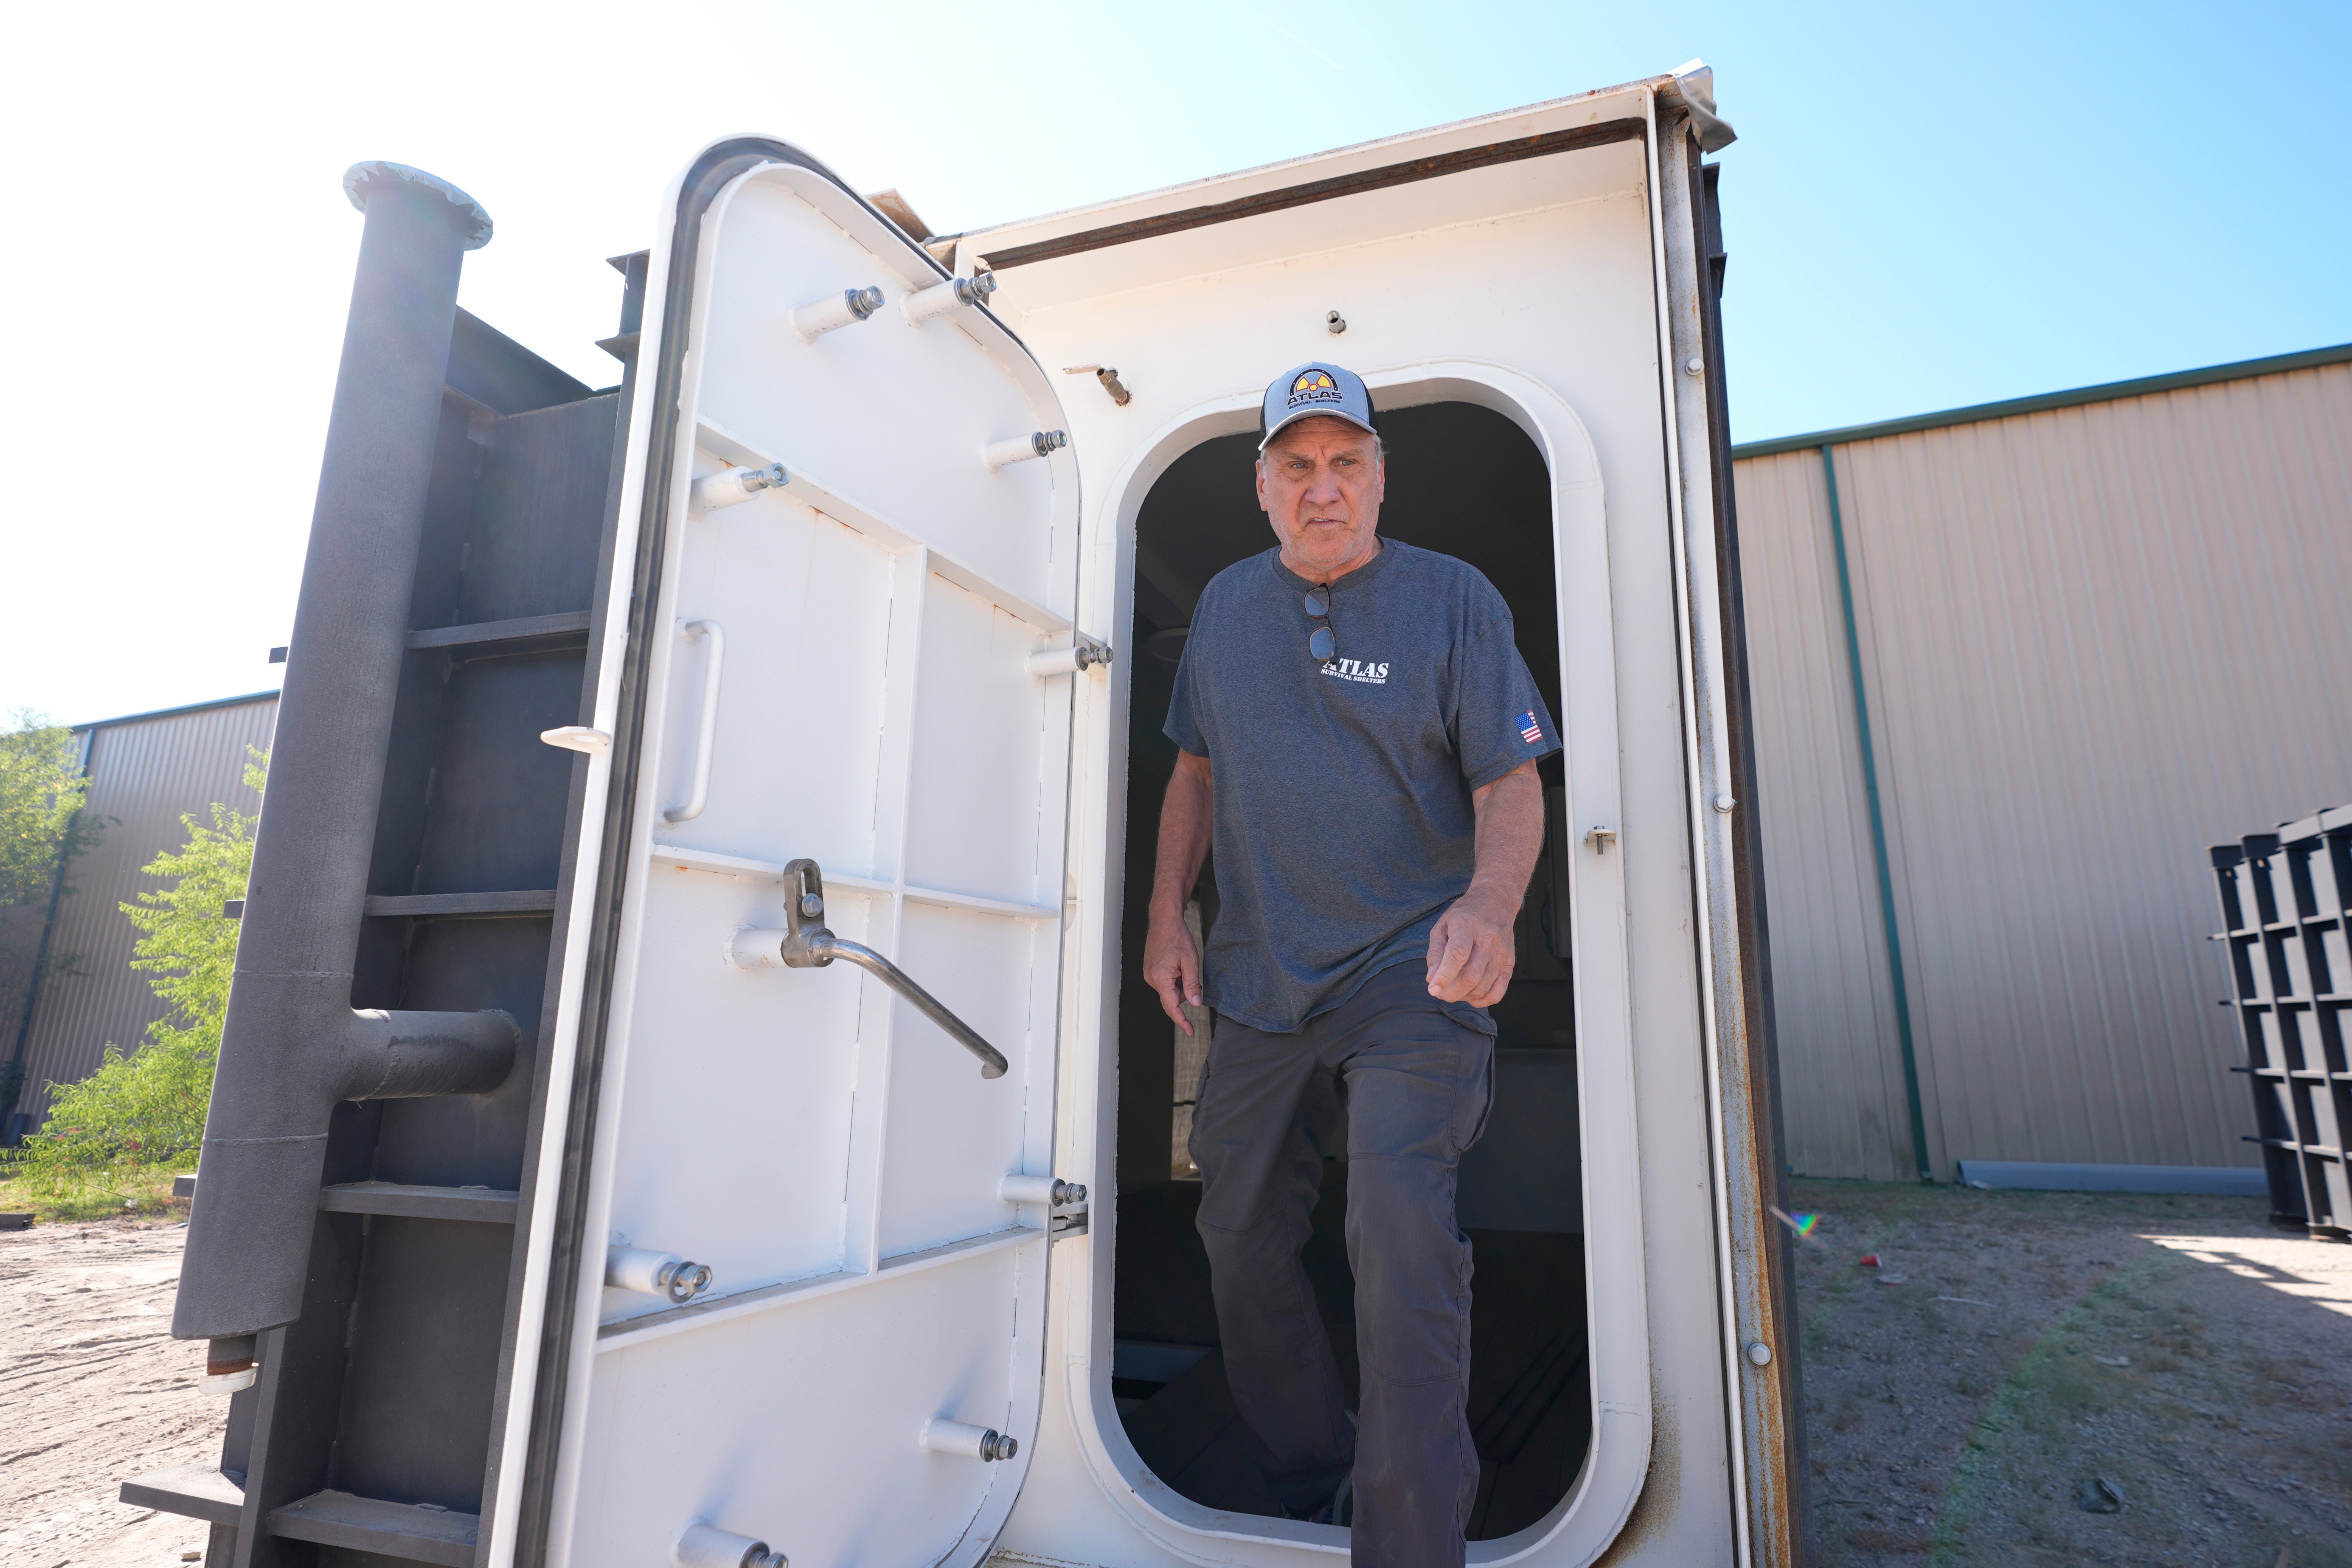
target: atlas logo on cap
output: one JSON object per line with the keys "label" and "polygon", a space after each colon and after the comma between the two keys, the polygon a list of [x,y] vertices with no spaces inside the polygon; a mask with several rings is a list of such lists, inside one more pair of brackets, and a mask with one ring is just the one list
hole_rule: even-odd
{"label": "atlas logo on cap", "polygon": [[1260,450],[1281,429],[1297,419],[1322,416],[1337,417],[1377,435],[1370,393],[1360,376],[1328,363],[1312,362],[1285,374],[1268,385],[1262,403]]}
{"label": "atlas logo on cap", "polygon": [[1286,405],[1293,409],[1308,401],[1339,401],[1341,395],[1336,382],[1328,372],[1315,366],[1300,374],[1293,381]]}

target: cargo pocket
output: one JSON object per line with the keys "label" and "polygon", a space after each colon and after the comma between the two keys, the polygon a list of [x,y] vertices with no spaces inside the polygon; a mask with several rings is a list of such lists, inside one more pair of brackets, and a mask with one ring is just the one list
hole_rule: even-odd
{"label": "cargo pocket", "polygon": [[1458,1026],[1483,1036],[1491,1040],[1498,1036],[1498,1028],[1488,1010],[1465,1002],[1436,1003],[1439,1009]]}
{"label": "cargo pocket", "polygon": [[[1471,1034],[1465,1028],[1463,1045],[1465,1069],[1458,1080],[1454,1118],[1456,1157],[1475,1145],[1486,1129],[1493,1103],[1495,1050],[1490,1026],[1488,1033]],[[1475,1056],[1475,1068],[1468,1059]]]}

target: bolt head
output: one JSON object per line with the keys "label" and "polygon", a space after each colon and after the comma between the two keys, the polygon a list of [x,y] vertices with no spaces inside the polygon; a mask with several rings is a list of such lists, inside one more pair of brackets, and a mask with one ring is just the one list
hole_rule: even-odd
{"label": "bolt head", "polygon": [[803,918],[814,919],[821,917],[824,912],[824,902],[822,897],[814,893],[803,894],[800,902],[800,909]]}

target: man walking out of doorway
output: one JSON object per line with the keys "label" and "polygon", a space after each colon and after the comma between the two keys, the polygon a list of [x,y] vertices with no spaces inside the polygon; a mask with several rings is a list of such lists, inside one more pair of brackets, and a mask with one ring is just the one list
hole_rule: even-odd
{"label": "man walking out of doorway", "polygon": [[[1181,749],[1162,811],[1143,973],[1181,1030],[1187,1004],[1213,1008],[1217,1022],[1195,1109],[1191,1150],[1204,1184],[1197,1223],[1210,1259],[1223,1362],[1235,1404],[1271,1457],[1268,1484],[1292,1516],[1351,1524],[1358,1568],[1459,1568],[1479,1470],[1466,1418],[1472,1254],[1454,1220],[1456,1165],[1484,1128],[1492,1092],[1493,1005],[1511,978],[1516,917],[1544,836],[1537,760],[1559,749],[1553,722],[1516,647],[1507,606],[1482,574],[1454,558],[1378,537],[1385,462],[1365,384],[1348,370],[1318,362],[1277,377],[1264,398],[1256,490],[1279,544],[1213,578],[1194,611],[1165,731]],[[1352,1413],[1300,1258],[1323,1170],[1344,1112],[1349,1168],[1346,1238],[1355,1285],[1362,1409]],[[1182,915],[1213,846],[1220,909],[1202,959]]]}

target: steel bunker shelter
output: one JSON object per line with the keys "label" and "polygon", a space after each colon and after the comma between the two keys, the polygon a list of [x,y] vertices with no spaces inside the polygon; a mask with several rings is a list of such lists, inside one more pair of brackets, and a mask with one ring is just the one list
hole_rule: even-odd
{"label": "steel bunker shelter", "polygon": [[[1675,74],[1013,226],[937,237],[784,142],[741,136],[703,149],[663,197],[654,244],[622,269],[621,386],[596,394],[455,308],[459,259],[490,227],[462,191],[398,164],[361,164],[346,182],[366,226],[175,1321],[230,1405],[223,1462],[127,1480],[125,1499],[210,1520],[215,1564],[1169,1564],[1307,1568],[1346,1558],[1345,1531],[1280,1518],[1254,1495],[1203,1299],[1181,1136],[1196,1062],[1136,994],[1139,847],[1154,832],[1167,681],[1202,584],[1265,541],[1245,493],[1259,389],[1289,363],[1336,356],[1373,387],[1393,477],[1383,531],[1464,555],[1496,583],[1563,731],[1513,994],[1498,1008],[1497,1111],[1462,1170],[1462,1222],[1477,1253],[1471,1410],[1483,1465],[1473,1563],[1794,1563],[1805,1552],[1785,1238],[1769,1216],[1780,1172],[1722,382],[1712,78],[1696,63]],[[1329,1265],[1346,1162],[1332,1162],[1308,1254],[1351,1377],[1345,1268]]]}

